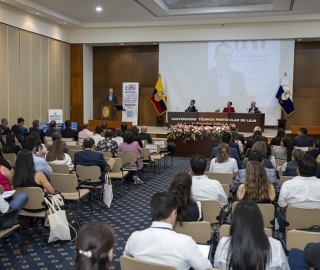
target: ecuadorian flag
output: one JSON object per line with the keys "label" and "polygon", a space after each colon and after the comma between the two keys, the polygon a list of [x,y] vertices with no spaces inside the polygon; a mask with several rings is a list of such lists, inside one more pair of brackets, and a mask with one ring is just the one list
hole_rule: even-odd
{"label": "ecuadorian flag", "polygon": [[281,108],[287,117],[288,116],[289,116],[295,112],[293,102],[291,98],[291,93],[288,80],[287,77],[286,73],[279,88],[275,97],[276,97]]}
{"label": "ecuadorian flag", "polygon": [[155,110],[157,111],[158,115],[162,115],[163,114],[167,111],[166,100],[166,99],[163,93],[163,87],[161,77],[161,75],[159,75],[156,85],[151,98],[151,101],[154,106]]}

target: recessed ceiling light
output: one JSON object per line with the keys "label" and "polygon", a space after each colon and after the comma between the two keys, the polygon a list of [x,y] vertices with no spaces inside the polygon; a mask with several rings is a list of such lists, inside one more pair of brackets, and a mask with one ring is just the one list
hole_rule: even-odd
{"label": "recessed ceiling light", "polygon": [[101,12],[102,10],[102,8],[100,7],[96,7],[96,11]]}
{"label": "recessed ceiling light", "polygon": [[124,43],[120,43],[121,46],[125,44]]}
{"label": "recessed ceiling light", "polygon": [[66,24],[66,22],[62,23],[65,24]]}
{"label": "recessed ceiling light", "polygon": [[37,16],[38,15],[41,13],[37,12]]}
{"label": "recessed ceiling light", "polygon": [[301,41],[301,39],[298,39],[298,41]]}
{"label": "recessed ceiling light", "polygon": [[156,42],[152,43],[156,45],[157,43]]}

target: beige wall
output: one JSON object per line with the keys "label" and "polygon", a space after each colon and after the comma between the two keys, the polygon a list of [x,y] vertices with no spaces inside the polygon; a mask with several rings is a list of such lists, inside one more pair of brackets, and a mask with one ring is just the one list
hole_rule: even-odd
{"label": "beige wall", "polygon": [[28,128],[34,119],[38,119],[42,122],[47,122],[47,109],[63,109],[64,115],[64,120],[70,117],[70,45],[53,39],[2,24],[0,24],[0,57],[1,61],[0,68],[0,118],[7,117],[11,126],[15,124],[18,117],[22,116],[25,120],[25,124]]}

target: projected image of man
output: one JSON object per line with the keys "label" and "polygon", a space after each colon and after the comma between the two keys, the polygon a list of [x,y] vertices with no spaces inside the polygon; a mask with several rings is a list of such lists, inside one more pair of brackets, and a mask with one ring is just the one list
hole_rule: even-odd
{"label": "projected image of man", "polygon": [[208,83],[206,89],[207,95],[222,96],[226,97],[231,96],[237,96],[246,95],[245,80],[243,74],[229,67],[233,56],[233,49],[231,45],[224,42],[217,45],[215,49],[214,59],[217,65],[205,75],[203,81]]}

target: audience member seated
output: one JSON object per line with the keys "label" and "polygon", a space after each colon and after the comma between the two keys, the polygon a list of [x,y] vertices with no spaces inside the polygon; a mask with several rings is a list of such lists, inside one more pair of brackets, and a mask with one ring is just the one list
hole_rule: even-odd
{"label": "audience member seated", "polygon": [[239,150],[240,157],[242,155],[244,150],[242,142],[238,139],[238,133],[236,131],[232,131],[231,134],[232,134],[231,143],[232,144],[238,144]]}
{"label": "audience member seated", "polygon": [[27,136],[23,141],[22,145],[23,149],[30,151],[32,154],[33,159],[35,167],[35,171],[37,172],[41,172],[48,176],[52,173],[52,169],[51,168],[47,163],[44,158],[37,156],[36,151],[36,143],[34,137],[30,136]]}
{"label": "audience member seated", "polygon": [[95,129],[95,134],[92,136],[91,137],[93,140],[94,138],[95,144],[97,146],[99,142],[105,139],[105,132],[104,132],[102,127],[101,126],[97,126]]}
{"label": "audience member seated", "polygon": [[284,137],[281,139],[280,148],[274,150],[273,153],[275,159],[278,159],[290,161],[293,149],[293,144],[291,138],[287,137]]}
{"label": "audience member seated", "polygon": [[[229,132],[224,132],[221,137],[221,142],[229,145],[230,152],[230,156],[235,159],[236,159],[238,167],[238,169],[241,169],[242,167],[240,159],[240,156],[238,150],[230,146],[229,144],[231,141],[231,133]],[[214,147],[211,154],[211,158],[210,159],[216,158],[218,153],[218,147]]]}
{"label": "audience member seated", "polygon": [[168,192],[174,195],[178,203],[177,216],[177,221],[182,227],[183,222],[202,221],[203,219],[201,207],[201,202],[195,201],[192,197],[191,189],[192,183],[192,178],[188,173],[184,172],[180,172],[175,176],[170,185]]}
{"label": "audience member seated", "polygon": [[96,147],[96,151],[110,152],[112,153],[112,157],[115,157],[118,149],[118,143],[112,140],[113,135],[113,131],[109,129],[105,132],[105,138],[98,143]]}
{"label": "audience member seated", "polygon": [[45,136],[51,137],[54,132],[60,132],[57,128],[56,121],[52,120],[51,122],[50,120],[50,127],[46,130],[45,134],[47,135]]}
{"label": "audience member seated", "polygon": [[264,231],[263,218],[261,213],[256,203],[255,202],[242,200],[237,204],[234,210],[231,222],[230,231],[230,236],[224,237],[220,240],[215,253],[214,264],[214,268],[225,269],[264,269],[269,270],[273,269],[290,270],[281,242],[271,237],[267,237]]}
{"label": "audience member seated", "polygon": [[101,126],[103,130],[102,134],[101,135],[103,138],[105,136],[105,132],[108,128],[108,125],[106,121],[103,121],[101,124]]}
{"label": "audience member seated", "polygon": [[113,230],[109,225],[104,222],[99,222],[95,221],[86,224],[80,229],[77,236],[76,247],[75,270],[84,270],[95,269],[104,270],[108,270],[113,257],[113,250],[115,243],[115,234]]}
{"label": "audience member seated", "polygon": [[[263,158],[264,162],[263,163],[264,168],[275,169],[275,167],[272,163],[270,159],[267,159],[267,143],[264,141],[257,141],[248,152],[248,157],[250,154],[250,152],[255,150],[256,151],[260,152]],[[246,160],[243,164],[243,168],[246,168],[247,164]]]}
{"label": "audience member seated", "polygon": [[[131,153],[135,153],[137,158],[136,165],[127,165],[126,168],[131,169],[137,169],[139,172],[143,167],[143,163],[141,159],[140,160],[141,154],[141,150],[139,145],[138,142],[134,140],[134,136],[132,132],[128,130],[124,132],[123,137],[124,142],[119,144],[118,152]],[[133,176],[134,183],[137,184],[143,184],[143,181],[136,176]]]}
{"label": "audience member seated", "polygon": [[40,136],[38,132],[31,132],[29,136],[33,137],[35,139],[36,147],[36,152],[39,157],[45,158],[45,154],[46,155],[48,151],[45,145],[41,141]]}
{"label": "audience member seated", "polygon": [[0,129],[2,129],[2,135],[6,135],[11,131],[10,128],[9,123],[7,118],[2,118],[1,121]]}
{"label": "audience member seated", "polygon": [[304,155],[304,152],[300,149],[293,149],[291,159],[291,161],[284,163],[282,167],[281,166],[282,175],[285,176],[297,176],[297,171],[298,161],[302,159]]}
{"label": "audience member seated", "polygon": [[244,138],[243,134],[241,134],[239,133],[237,128],[236,125],[237,124],[231,124],[230,127],[231,132],[237,132],[238,141],[239,140],[240,140],[242,144],[243,146],[244,144]]}
{"label": "audience member seated", "polygon": [[21,150],[17,156],[15,167],[15,171],[13,177],[13,188],[34,187],[38,187],[42,188],[45,193],[50,194],[54,194],[55,190],[48,180],[44,173],[35,170],[35,164],[30,151],[26,150]]}
{"label": "audience member seated", "polygon": [[0,165],[6,167],[13,175],[13,171],[14,172],[12,167],[9,162],[5,159],[4,159],[1,150],[0,153]]}
{"label": "audience member seated", "polygon": [[[279,179],[278,178],[275,169],[265,168],[266,174],[270,182],[274,187],[276,193],[279,193],[280,189]],[[231,185],[231,189],[233,193],[237,191],[240,184],[244,184],[245,183],[246,175],[246,169],[243,169],[239,170],[238,175],[233,181]],[[249,153],[248,161],[248,165],[251,161],[257,161],[263,165],[264,161],[262,155],[259,151],[253,150]]]}
{"label": "audience member seated", "polygon": [[291,270],[316,270],[320,269],[320,243],[308,243],[304,249],[304,251],[300,250],[296,248],[292,248],[289,253],[288,261]]}
{"label": "audience member seated", "polygon": [[218,147],[218,153],[217,157],[212,159],[210,165],[209,171],[214,172],[229,173],[233,174],[234,179],[236,177],[238,173],[238,169],[237,162],[235,159],[230,157],[230,152],[228,144],[224,143],[220,143]]}
{"label": "audience member seated", "polygon": [[143,144],[141,138],[139,136],[139,128],[138,130],[137,126],[132,126],[131,131],[132,132],[134,136],[134,140],[137,141],[141,149],[142,147],[143,149]]}
{"label": "audience member seated", "polygon": [[276,196],[274,186],[270,182],[266,173],[265,169],[261,163],[257,161],[250,161],[247,166],[246,171],[246,176],[245,183],[240,185],[237,192],[237,196],[238,200],[245,200],[249,199],[257,203],[270,203],[274,201]]}
{"label": "audience member seated", "polygon": [[48,164],[61,164],[68,165],[70,171],[72,171],[74,167],[72,163],[71,157],[67,154],[63,152],[63,145],[62,141],[58,140],[57,140],[53,142],[51,149],[46,155],[45,158]]}
{"label": "audience member seated", "polygon": [[[57,141],[57,140],[62,142],[61,146],[64,153],[68,154],[68,149],[66,143],[62,137],[61,133],[59,132],[54,132],[52,135],[52,142]],[[51,151],[52,145],[48,146],[48,147],[47,151]]]}
{"label": "audience member seated", "polygon": [[32,124],[33,126],[29,128],[29,134],[31,134],[33,132],[38,132],[40,136],[41,141],[42,143],[44,142],[44,138],[45,134],[43,130],[39,128],[40,126],[40,121],[38,120],[34,120]]}
{"label": "audience member seated", "polygon": [[115,137],[111,139],[114,141],[117,142],[118,146],[123,142],[122,134],[122,130],[118,128],[116,129],[115,130]]}
{"label": "audience member seated", "polygon": [[147,126],[142,126],[141,129],[141,133],[139,133],[139,138],[140,136],[141,140],[145,140],[149,143],[147,144],[152,144],[152,139],[149,133],[147,133]]}
{"label": "audience member seated", "polygon": [[20,129],[18,125],[13,125],[11,128],[11,132],[14,133],[19,143],[23,143],[22,142],[24,138],[20,133]]}
{"label": "audience member seated", "polygon": [[24,127],[24,118],[20,117],[17,120],[20,131],[20,134],[24,137],[28,136],[29,133],[27,128]]}
{"label": "audience member seated", "polygon": [[[26,203],[28,199],[28,195],[24,193],[20,193],[14,198],[11,197],[7,202],[1,195],[0,198],[0,213],[3,214],[7,213],[8,211],[12,209],[20,211]],[[12,245],[13,245],[13,249],[14,251],[18,250],[22,248],[22,246],[28,246],[30,243],[26,240],[25,239],[22,244],[22,241],[21,236],[16,232],[18,231],[14,231],[13,233],[8,236]]]}
{"label": "audience member seated", "polygon": [[207,161],[205,157],[200,155],[194,155],[190,160],[190,174],[192,177],[192,192],[194,200],[214,200],[219,201],[221,206],[229,204],[228,203],[227,197],[223,188],[220,182],[216,180],[210,179],[203,173],[206,171]]}
{"label": "audience member seated", "polygon": [[83,130],[78,133],[78,138],[80,139],[84,139],[92,137],[94,135],[93,132],[92,132],[88,129],[89,127],[89,123],[87,123],[85,122],[83,126]]}
{"label": "audience member seated", "polygon": [[[83,143],[84,149],[84,151],[76,152],[74,156],[74,163],[75,169],[77,165],[88,166],[99,166],[101,171],[101,175],[100,178],[103,183],[104,183],[105,179],[105,172],[107,172],[110,170],[110,166],[109,166],[104,158],[103,154],[95,151],[94,152],[95,148],[94,140],[91,138],[86,138]],[[101,183],[96,184],[100,186]],[[84,179],[79,179],[82,180],[86,180]]]}
{"label": "audience member seated", "polygon": [[267,151],[266,159],[271,161],[272,164],[275,169],[277,168],[275,157],[272,155],[272,151],[271,146],[267,143],[269,142],[264,142],[266,143]]}
{"label": "audience member seated", "polygon": [[73,138],[76,142],[78,139],[78,132],[75,130],[71,128],[72,123],[71,122],[70,120],[66,120],[65,123],[65,129],[61,130],[61,134],[63,138]]}
{"label": "audience member seated", "polygon": [[181,270],[186,270],[191,267],[196,270],[202,270],[213,267],[209,261],[200,251],[195,241],[189,236],[183,234],[179,234],[172,230],[176,222],[178,205],[174,195],[166,192],[160,192],[153,195],[151,199],[151,208],[152,224],[150,228],[132,233],[127,242],[125,248],[124,255],[133,257],[144,261],[172,266]]}
{"label": "audience member seated", "polygon": [[123,135],[126,130],[127,132],[127,124],[125,123],[121,123],[120,130],[121,128],[122,134]]}
{"label": "audience member seated", "polygon": [[0,128],[0,142],[2,146],[5,144],[3,140],[2,135],[3,130]]}
{"label": "audience member seated", "polygon": [[305,155],[306,154],[313,156],[315,158],[317,158],[320,154],[320,139],[315,139],[314,142],[314,148],[312,150],[306,151]]}
{"label": "audience member seated", "polygon": [[317,168],[317,162],[313,157],[308,155],[304,155],[298,162],[297,173],[299,174],[291,180],[284,182],[281,188],[278,203],[280,207],[280,212],[277,217],[280,229],[280,231],[284,233],[285,229],[286,213],[287,206],[291,206],[308,209],[315,208],[320,208],[320,180],[314,176],[316,172]]}
{"label": "audience member seated", "polygon": [[[8,191],[12,190],[11,185],[12,187],[12,179],[13,175],[11,171],[9,169],[2,165],[0,165],[0,186],[1,184],[4,190],[4,191]],[[1,194],[0,196],[1,198]]]}
{"label": "audience member seated", "polygon": [[313,138],[309,137],[307,137],[307,129],[302,127],[302,129],[301,127],[298,133],[298,135],[295,139],[294,137],[293,145],[299,147],[312,147],[313,145]]}
{"label": "audience member seated", "polygon": [[282,139],[285,137],[285,130],[283,128],[279,128],[277,132],[277,133],[276,137],[272,138],[271,142],[270,140],[270,145],[273,145],[280,146],[281,144]]}
{"label": "audience member seated", "polygon": [[18,154],[18,153],[21,149],[21,147],[19,145],[18,140],[13,132],[10,131],[6,136],[6,142],[3,146],[2,151],[4,153],[13,153]]}

